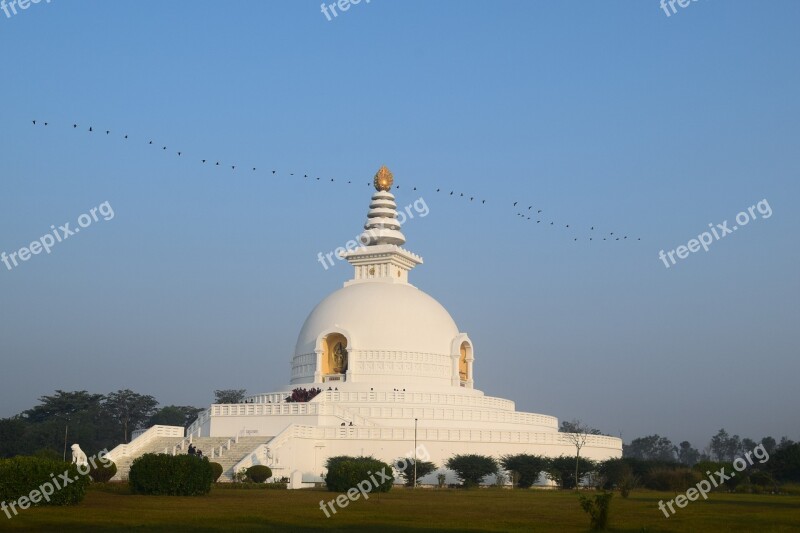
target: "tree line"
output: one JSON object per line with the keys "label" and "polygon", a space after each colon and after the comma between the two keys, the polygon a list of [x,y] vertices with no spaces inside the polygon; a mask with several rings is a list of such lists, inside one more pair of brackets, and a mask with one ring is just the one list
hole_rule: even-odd
{"label": "tree line", "polygon": [[191,406],[160,405],[153,396],[139,394],[126,389],[106,394],[90,393],[84,390],[71,392],[56,390],[54,394],[40,397],[39,404],[14,416],[0,420],[0,457],[12,457],[18,455],[41,455],[63,457],[66,443],[78,443],[89,455],[104,449],[110,450],[118,444],[129,442],[132,431],[158,424],[188,427],[202,409]]}

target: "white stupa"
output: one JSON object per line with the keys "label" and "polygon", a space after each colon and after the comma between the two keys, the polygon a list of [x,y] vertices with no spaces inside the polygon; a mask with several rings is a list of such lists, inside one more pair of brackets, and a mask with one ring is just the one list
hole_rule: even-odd
{"label": "white stupa", "polygon": [[[130,444],[117,447],[111,454],[123,479],[132,458],[147,452],[183,453],[190,442],[225,468],[225,477],[254,464],[267,464],[277,477],[290,477],[294,488],[321,481],[327,457],[342,455],[371,455],[387,461],[414,454],[414,442],[439,466],[456,453],[477,453],[495,456],[517,453],[575,456],[575,447],[566,434],[558,432],[558,420],[551,416],[516,411],[514,401],[485,395],[474,387],[475,350],[469,336],[460,330],[446,309],[432,297],[409,283],[409,273],[423,259],[402,247],[406,243],[398,221],[390,171],[383,166],[375,177],[375,189],[361,241],[364,246],[343,255],[354,268],[354,277],[315,306],[300,330],[292,360],[290,384],[285,390],[249,396],[243,404],[211,405],[184,433],[182,427],[156,426],[138,434]],[[621,456],[621,439],[590,434],[580,456],[598,460]],[[308,402],[285,402],[295,388],[323,390]]]}

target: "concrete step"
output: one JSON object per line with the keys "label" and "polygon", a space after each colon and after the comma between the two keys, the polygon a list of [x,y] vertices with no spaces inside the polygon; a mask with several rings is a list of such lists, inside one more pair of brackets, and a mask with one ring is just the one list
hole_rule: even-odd
{"label": "concrete step", "polygon": [[[202,451],[204,456],[212,462],[218,462],[223,468],[223,474],[219,480],[224,481],[231,481],[233,477],[233,467],[256,448],[260,445],[268,442],[273,438],[269,436],[260,436],[258,437],[240,437],[237,443],[229,437],[194,437],[191,442],[197,449]],[[167,437],[156,439],[132,456],[120,457],[117,462],[117,474],[114,480],[127,480],[132,462],[138,457],[147,453],[172,453],[173,448],[182,442],[182,438]],[[185,443],[184,450],[178,449],[176,453],[181,454],[187,453],[189,443]],[[230,450],[224,446],[231,440]]]}

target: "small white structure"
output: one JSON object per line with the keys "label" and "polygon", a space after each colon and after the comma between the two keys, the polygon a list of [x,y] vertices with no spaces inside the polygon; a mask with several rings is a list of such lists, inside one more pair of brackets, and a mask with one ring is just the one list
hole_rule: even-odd
{"label": "small white structure", "polygon": [[[548,456],[575,455],[575,448],[564,433],[559,433],[556,417],[516,411],[512,400],[487,396],[475,387],[476,350],[468,334],[460,331],[447,310],[433,298],[408,282],[409,272],[424,261],[401,246],[406,242],[398,222],[394,197],[389,191],[393,177],[384,166],[375,177],[376,192],[373,196],[361,240],[365,247],[351,247],[343,256],[354,268],[354,278],[321,301],[312,311],[301,328],[292,360],[289,386],[285,390],[252,395],[242,404],[210,406],[187,430],[186,437],[171,446],[171,453],[179,453],[192,441],[214,460],[222,462],[228,476],[254,464],[268,464],[276,477],[290,477],[291,487],[322,481],[327,458],[338,455],[371,455],[388,462],[414,452],[416,443],[424,447],[433,462],[440,466],[455,453],[474,453],[496,456],[517,453],[543,454]],[[163,437],[170,428],[152,428],[125,447],[119,447],[109,454],[118,463],[156,446],[170,453]],[[621,456],[621,439],[590,434],[580,456],[598,460]],[[296,387],[322,389],[321,393],[305,404],[284,401]],[[435,483],[437,471],[427,481]]]}
{"label": "small white structure", "polygon": [[76,443],[71,446],[72,454],[72,463],[80,467],[84,467],[88,466],[88,459],[86,455],[82,450],[79,445]]}

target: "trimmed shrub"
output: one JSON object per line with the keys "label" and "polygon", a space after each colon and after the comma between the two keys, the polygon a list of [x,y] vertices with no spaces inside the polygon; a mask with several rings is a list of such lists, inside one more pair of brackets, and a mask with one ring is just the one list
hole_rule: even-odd
{"label": "trimmed shrub", "polygon": [[[403,457],[395,460],[393,466],[404,480],[404,485],[408,487],[412,487],[414,483],[415,467],[415,462],[413,458]],[[417,459],[416,464],[416,478],[418,485],[421,478],[435,471],[437,468],[434,463]]]}
{"label": "trimmed shrub", "polygon": [[[36,457],[17,456],[9,459],[0,459],[0,501],[11,502],[24,496],[29,498],[33,491],[39,491],[38,499],[42,497],[41,488],[50,493],[48,487],[53,489],[52,494],[48,494],[47,498],[32,505],[73,505],[81,502],[85,495],[89,479],[86,475],[88,468],[82,466],[80,471],[76,465],[62,461]],[[65,474],[71,479],[67,485],[61,476]]]}
{"label": "trimmed shrub", "polygon": [[188,496],[203,495],[210,492],[213,476],[213,468],[208,460],[189,455],[145,454],[133,461],[129,475],[129,483],[132,493],[150,495],[173,495]]}
{"label": "trimmed shrub", "polygon": [[117,465],[109,460],[105,464],[101,463],[91,468],[89,472],[89,475],[94,482],[99,483],[108,483],[117,473]]}
{"label": "trimmed shrub", "polygon": [[325,479],[328,491],[345,492],[361,483],[369,482],[370,492],[387,492],[391,489],[394,479],[392,466],[370,456],[351,457],[347,456],[336,456],[328,459],[325,466],[328,470]]}
{"label": "trimmed shrub", "polygon": [[[558,484],[561,489],[570,489],[575,488],[576,484],[575,476],[576,460],[576,456],[562,456],[550,458],[545,473],[548,479]],[[577,461],[578,463],[578,482],[588,474],[594,471],[596,467],[595,462],[581,456]]]}
{"label": "trimmed shrub", "polygon": [[270,468],[266,466],[262,465],[253,465],[246,470],[247,476],[250,480],[256,483],[263,483],[272,476],[272,472]]}
{"label": "trimmed shrub", "polygon": [[548,458],[539,455],[523,454],[507,455],[501,457],[500,462],[504,469],[518,473],[516,484],[519,488],[530,488],[538,480],[540,473],[546,469],[548,465]]}
{"label": "trimmed shrub", "polygon": [[589,498],[583,495],[579,495],[580,504],[582,508],[590,517],[590,530],[595,531],[606,530],[610,509],[610,505],[613,495],[610,491],[605,493]]}
{"label": "trimmed shrub", "polygon": [[212,468],[212,472],[213,478],[212,482],[216,483],[219,479],[223,473],[223,468],[221,464],[215,462],[211,462],[210,464]]}
{"label": "trimmed shrub", "polygon": [[453,456],[444,465],[449,469],[455,471],[457,475],[462,482],[464,487],[473,487],[479,485],[485,477],[498,472],[498,465],[493,457],[473,454],[462,454]]}

